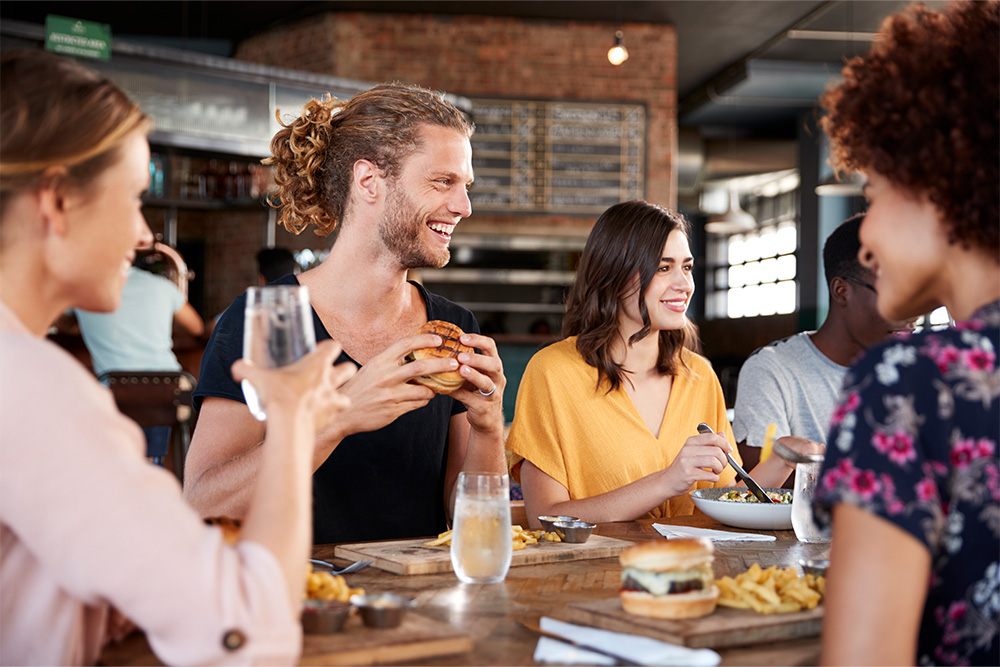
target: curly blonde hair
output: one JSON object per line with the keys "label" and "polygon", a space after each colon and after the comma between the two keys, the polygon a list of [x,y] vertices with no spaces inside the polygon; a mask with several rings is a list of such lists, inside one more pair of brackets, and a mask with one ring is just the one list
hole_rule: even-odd
{"label": "curly blonde hair", "polygon": [[262,162],[275,166],[277,194],[267,198],[271,206],[280,209],[280,221],[288,231],[297,234],[313,223],[317,235],[326,236],[335,231],[347,212],[354,163],[359,159],[371,160],[387,178],[398,176],[402,160],[421,145],[420,124],[431,124],[451,128],[469,138],[475,127],[458,109],[439,94],[416,86],[392,83],[376,86],[345,101],[328,98],[308,101],[299,116],[287,124],[278,119],[283,127],[271,140],[271,156]]}

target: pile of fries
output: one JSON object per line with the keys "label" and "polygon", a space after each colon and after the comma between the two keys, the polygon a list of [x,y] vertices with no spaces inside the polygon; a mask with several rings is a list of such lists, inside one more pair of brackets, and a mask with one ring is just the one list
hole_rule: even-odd
{"label": "pile of fries", "polygon": [[321,571],[312,571],[307,574],[306,587],[306,597],[310,599],[335,600],[347,602],[352,595],[364,595],[364,588],[350,588],[343,576],[333,575],[329,572]]}
{"label": "pile of fries", "polygon": [[825,592],[825,578],[808,574],[801,578],[793,568],[779,568],[775,565],[763,570],[756,562],[745,572],[733,577],[726,576],[715,581],[720,591],[719,605],[733,608],[752,609],[756,612],[766,614],[795,612],[804,609],[814,609],[820,602]]}
{"label": "pile of fries", "polygon": [[[521,550],[525,548],[530,544],[536,544],[540,541],[557,542],[562,541],[559,535],[553,532],[546,532],[542,530],[529,531],[524,529],[518,525],[512,525],[512,540],[513,550]],[[453,531],[449,529],[441,534],[435,539],[424,543],[424,546],[451,546],[452,535]]]}

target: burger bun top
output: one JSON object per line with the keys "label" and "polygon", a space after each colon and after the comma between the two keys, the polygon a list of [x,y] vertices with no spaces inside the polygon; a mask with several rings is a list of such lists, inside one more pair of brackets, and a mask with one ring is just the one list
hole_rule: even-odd
{"label": "burger bun top", "polygon": [[651,541],[634,545],[623,551],[618,558],[623,567],[645,570],[654,572],[694,568],[712,560],[714,550],[711,542],[704,538],[680,538],[676,539]]}

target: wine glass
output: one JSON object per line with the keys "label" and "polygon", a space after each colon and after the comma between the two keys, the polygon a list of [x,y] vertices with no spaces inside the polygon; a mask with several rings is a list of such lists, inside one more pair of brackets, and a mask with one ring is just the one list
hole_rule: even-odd
{"label": "wine glass", "polygon": [[[281,367],[292,363],[315,349],[315,333],[307,286],[297,285],[274,285],[248,288],[244,319],[243,358],[251,361],[259,367],[268,368]],[[249,380],[245,379],[240,383],[248,408],[258,421],[266,421],[266,410],[256,390]]]}

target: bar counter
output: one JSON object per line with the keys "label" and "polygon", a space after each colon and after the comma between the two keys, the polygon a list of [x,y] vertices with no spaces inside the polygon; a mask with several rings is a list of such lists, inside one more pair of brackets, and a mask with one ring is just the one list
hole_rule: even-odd
{"label": "bar counter", "polygon": [[[350,586],[365,588],[368,593],[392,592],[415,597],[418,605],[412,612],[470,634],[474,647],[467,653],[404,661],[400,664],[431,665],[532,665],[538,635],[518,624],[536,625],[542,615],[567,621],[566,605],[617,597],[621,570],[617,557],[511,567],[503,583],[488,585],[462,585],[453,573],[401,576],[370,567],[346,577]],[[828,545],[798,543],[792,531],[747,531],[723,526],[696,510],[695,515],[657,521],[663,523],[775,535],[774,542],[715,542],[715,577],[738,574],[752,565],[794,567],[800,558],[818,558],[828,552]],[[724,665],[815,665],[819,657],[819,636],[747,646],[718,649]],[[120,643],[106,647],[100,665],[136,665],[159,664],[141,633],[136,632]],[[660,539],[649,520],[598,525],[595,534],[633,541]],[[316,545],[313,556],[344,566],[350,562],[333,558],[335,545]],[[303,664],[323,664],[322,658],[309,648],[315,636],[306,635]]]}

